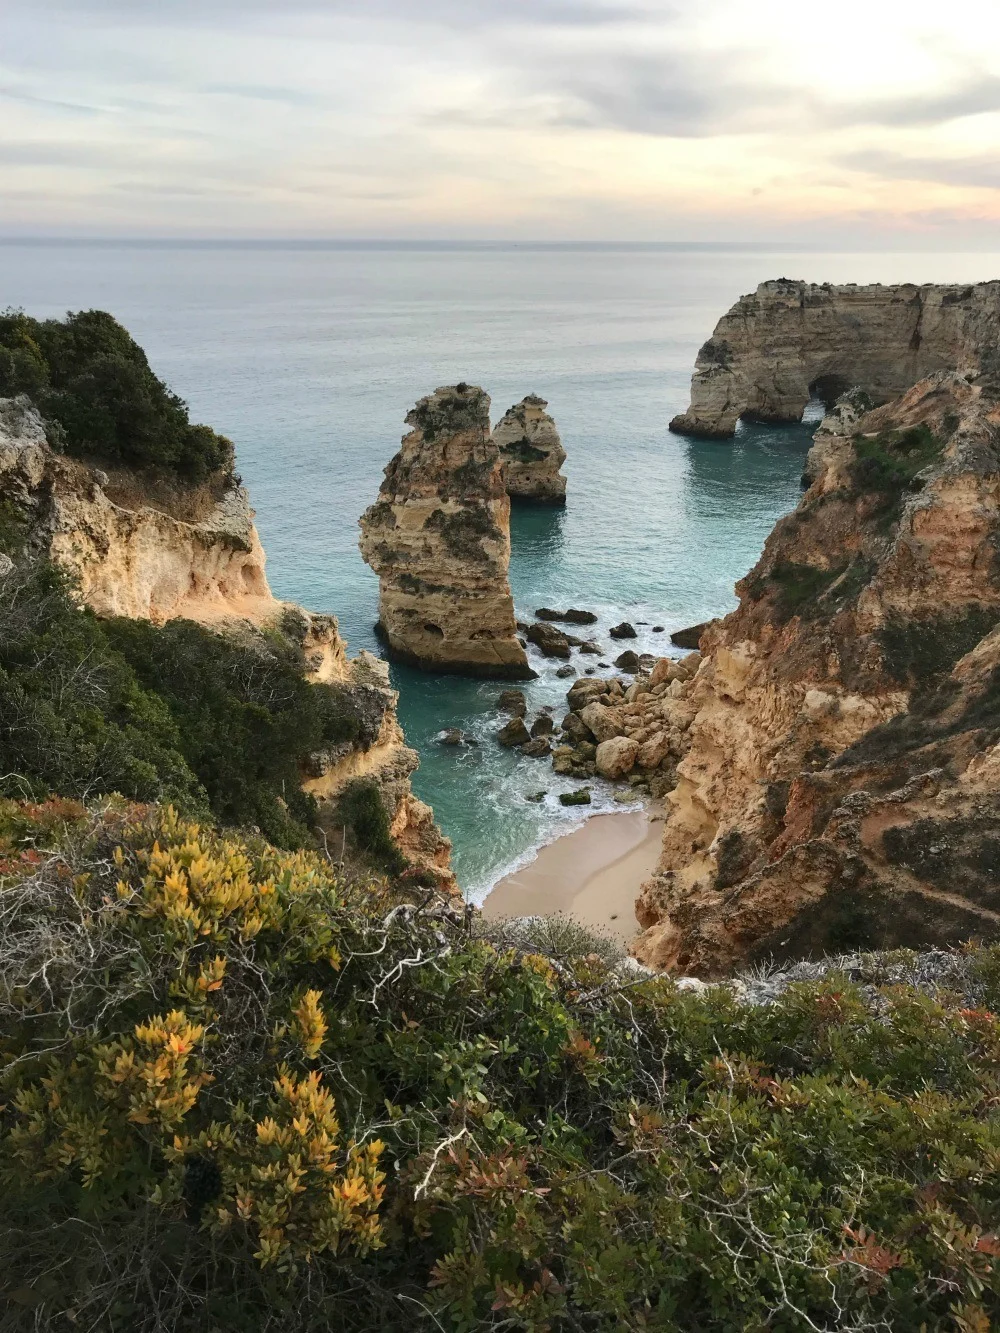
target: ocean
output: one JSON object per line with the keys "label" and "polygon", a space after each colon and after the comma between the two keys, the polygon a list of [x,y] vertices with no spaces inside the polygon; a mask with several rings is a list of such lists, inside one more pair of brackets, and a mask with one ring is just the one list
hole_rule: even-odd
{"label": "ocean", "polygon": [[[611,662],[619,650],[605,632],[625,618],[638,625],[637,648],[667,650],[667,631],[725,613],[735,605],[733,584],[755,561],[775,520],[795,505],[811,428],[742,426],[733,442],[696,441],[668,434],[667,421],[685,407],[695,351],[732,301],[764,279],[784,276],[819,281],[974,281],[998,276],[998,257],[984,254],[847,253],[708,246],[534,246],[517,244],[0,243],[0,302],[45,317],[92,306],[110,310],[146,349],[154,369],[188,401],[193,415],[234,439],[240,473],[250,489],[276,595],[337,616],[351,651],[376,650],[377,581],[357,552],[357,518],[376,496],[384,467],[398,447],[408,408],[436,386],[466,380],[491,393],[494,420],[529,391],[546,397],[568,453],[566,510],[514,509],[510,583],[522,619],[541,605],[592,608]],[[498,683],[461,680],[393,667],[404,731],[422,760],[413,785],[454,843],[454,864],[467,896],[478,902],[497,879],[585,815],[559,806],[556,794],[574,784],[554,776],[547,761],[527,759],[496,746]],[[530,708],[562,704],[568,682],[554,677],[555,663],[532,660],[541,677],[526,686]],[[480,744],[457,749],[437,743],[442,727],[470,732]],[[597,783],[590,813],[616,807]],[[525,797],[546,791],[540,805]]]}

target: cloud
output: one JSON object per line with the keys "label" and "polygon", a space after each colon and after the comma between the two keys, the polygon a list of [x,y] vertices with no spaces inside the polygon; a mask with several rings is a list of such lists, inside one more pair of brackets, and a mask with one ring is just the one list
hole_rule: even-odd
{"label": "cloud", "polygon": [[847,168],[883,178],[942,184],[953,186],[992,189],[1000,189],[1000,162],[994,154],[972,158],[948,158],[941,156],[913,156],[877,150],[866,150],[844,155],[839,160]]}
{"label": "cloud", "polygon": [[322,100],[318,95],[302,89],[263,85],[225,84],[215,84],[202,86],[198,91],[207,95],[232,97],[251,101],[270,102],[296,107],[315,106]]}

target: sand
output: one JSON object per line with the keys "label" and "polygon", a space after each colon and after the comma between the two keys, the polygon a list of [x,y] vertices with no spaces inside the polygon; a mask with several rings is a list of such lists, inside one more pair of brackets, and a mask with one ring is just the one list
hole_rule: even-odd
{"label": "sand", "polygon": [[633,905],[642,881],[652,872],[659,856],[663,829],[662,819],[651,819],[647,810],[595,815],[580,827],[542,848],[531,863],[500,881],[487,896],[482,911],[487,918],[564,914],[627,943],[638,931]]}

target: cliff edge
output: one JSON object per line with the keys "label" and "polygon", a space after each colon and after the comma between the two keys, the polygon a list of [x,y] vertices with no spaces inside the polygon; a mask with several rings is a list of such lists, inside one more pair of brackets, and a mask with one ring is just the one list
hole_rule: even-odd
{"label": "cliff edge", "polygon": [[102,467],[55,451],[47,439],[47,423],[26,396],[0,398],[0,502],[25,525],[27,552],[50,560],[70,574],[77,597],[100,617],[126,617],[161,624],[176,619],[192,620],[267,655],[269,636],[277,636],[300,652],[307,681],[336,689],[339,705],[351,715],[353,736],[307,758],[302,775],[304,789],[316,798],[319,826],[333,834],[342,829],[338,800],[349,783],[362,776],[377,785],[395,841],[414,867],[444,890],[457,891],[449,865],[450,845],[434,824],[432,813],[411,791],[408,778],[418,765],[417,755],[405,745],[386,665],[366,652],[350,661],[335,616],[316,615],[273,597],[265,572],[265,560],[246,489],[224,468],[195,483],[121,466]]}
{"label": "cliff edge", "polygon": [[687,701],[695,713],[669,805],[660,864],[637,901],[639,959],[658,967],[719,976],[741,958],[801,956],[840,948],[913,946],[995,935],[1000,925],[1000,525],[1000,404],[992,389],[951,372],[940,372],[919,382],[894,403],[873,409],[858,391],[844,397],[818,430],[806,471],[812,482],[796,510],[777,524],[755,569],[736,586],[741,606],[702,635],[703,660]]}

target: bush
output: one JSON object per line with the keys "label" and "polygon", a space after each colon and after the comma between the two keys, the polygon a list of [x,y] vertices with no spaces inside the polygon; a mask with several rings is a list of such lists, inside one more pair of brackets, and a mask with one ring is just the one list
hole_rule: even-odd
{"label": "bush", "polygon": [[913,485],[916,474],[940,456],[943,445],[925,424],[900,431],[884,430],[874,437],[856,436],[853,443],[855,456],[850,468],[851,483],[856,491],[870,492],[894,498]]}
{"label": "bush", "polygon": [[67,578],[48,562],[21,561],[0,583],[0,786],[7,793],[44,795],[52,791],[68,796],[92,796],[116,791],[138,800],[174,800],[190,811],[208,813],[207,796],[182,755],[182,738],[168,708],[157,695],[142,688],[124,658],[111,645],[100,622],[88,611],[74,606]]}
{"label": "bush", "polygon": [[301,649],[279,635],[249,635],[243,642],[180,619],[159,627],[143,620],[101,620],[76,604],[70,579],[47,561],[31,561],[16,553],[21,530],[13,510],[8,523],[0,513],[0,532],[18,562],[0,583],[0,792],[85,797],[117,792],[133,800],[174,802],[185,813],[214,818],[226,825],[256,825],[276,845],[292,848],[313,844],[316,804],[301,788],[303,767],[313,753],[343,741],[371,744],[385,709],[384,693],[305,682]]}
{"label": "bush", "polygon": [[127,1330],[434,1329],[740,1331],[987,1330],[1000,1315],[1000,1121],[1000,1025],[992,1012],[1000,955],[984,950],[977,994],[926,993],[901,984],[855,986],[840,976],[792,986],[768,1006],[739,1005],[726,987],[680,994],[668,979],[619,978],[584,940],[555,956],[467,935],[462,920],[394,903],[377,884],[348,888],[319,857],[216,836],[163,812],[49,810],[0,807],[0,1036],[4,1057],[0,1124],[6,1328]]}
{"label": "bush", "polygon": [[151,370],[143,351],[109,313],[95,310],[71,313],[63,320],[36,321],[19,311],[0,313],[0,397],[27,393],[50,423],[50,440],[75,455],[98,458],[132,467],[159,467],[196,482],[233,465],[232,443],[206,426],[190,424],[186,406]]}
{"label": "bush", "polygon": [[408,862],[391,836],[389,818],[378,786],[372,779],[356,779],[346,786],[338,801],[337,816],[343,826],[350,829],[359,848],[370,855],[377,865],[394,874],[400,874],[407,868]]}

